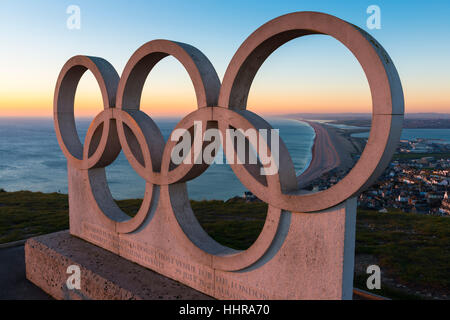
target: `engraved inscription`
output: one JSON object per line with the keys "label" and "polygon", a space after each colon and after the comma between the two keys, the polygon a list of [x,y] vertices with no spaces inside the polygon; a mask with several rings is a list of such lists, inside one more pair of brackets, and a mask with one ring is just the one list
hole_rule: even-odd
{"label": "engraved inscription", "polygon": [[216,273],[215,278],[215,288],[216,294],[224,298],[233,299],[244,299],[265,300],[269,300],[269,294],[263,292],[263,291],[244,284],[238,281],[233,280],[231,277],[222,276]]}
{"label": "engraved inscription", "polygon": [[233,273],[219,275],[214,273],[213,269],[209,267],[191,262],[181,257],[167,253],[146,243],[135,241],[111,232],[106,229],[96,225],[85,222],[82,225],[82,234],[85,239],[105,248],[109,250],[118,252],[120,256],[131,260],[143,266],[147,267],[164,275],[172,277],[203,292],[210,294],[214,292],[223,298],[236,299],[269,299],[270,295],[260,290],[233,279]]}
{"label": "engraved inscription", "polygon": [[144,266],[154,269],[159,269],[164,267],[163,263],[156,258],[156,250],[152,247],[147,244],[143,243],[139,243],[131,240],[120,237],[119,244],[119,254],[124,257],[134,261]]}
{"label": "engraved inscription", "polygon": [[119,254],[124,257],[129,259],[142,265],[150,268],[164,275],[170,276],[199,290],[211,294],[214,287],[213,269],[209,268],[209,267],[190,262],[185,259],[156,248],[144,243],[139,242],[139,243],[121,236],[119,243]]}
{"label": "engraved inscription", "polygon": [[112,251],[116,252],[119,248],[119,239],[117,234],[109,231],[103,228],[93,224],[84,222],[82,224],[82,237],[89,241],[106,249]]}

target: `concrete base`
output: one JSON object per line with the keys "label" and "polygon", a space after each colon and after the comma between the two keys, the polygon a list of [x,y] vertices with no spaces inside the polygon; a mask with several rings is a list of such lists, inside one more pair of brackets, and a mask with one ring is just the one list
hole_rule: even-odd
{"label": "concrete base", "polygon": [[[57,299],[75,299],[118,300],[141,299],[151,300],[164,299],[195,299],[200,300],[212,298],[195,290],[127,260],[117,255],[70,235],[68,230],[29,239],[25,245],[26,278],[32,282],[50,295]],[[80,267],[81,275],[81,290],[74,289],[70,291],[67,287],[66,282],[70,274],[65,273],[69,265],[76,265]]]}

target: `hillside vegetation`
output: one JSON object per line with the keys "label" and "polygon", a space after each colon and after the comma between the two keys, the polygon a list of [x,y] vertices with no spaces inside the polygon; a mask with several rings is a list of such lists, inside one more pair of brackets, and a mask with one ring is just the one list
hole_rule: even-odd
{"label": "hillside vegetation", "polygon": [[[383,213],[359,210],[357,218],[356,247],[357,260],[355,285],[365,288],[365,269],[369,263],[379,264],[383,273],[383,294],[395,297],[397,289],[411,294],[427,292],[433,296],[437,295],[441,297],[450,291],[450,219],[446,218],[396,212]],[[36,192],[21,191],[19,192],[0,192],[0,243],[8,242],[57,231],[68,228],[68,206],[67,195],[55,193],[48,194]],[[267,207],[265,203],[248,203],[237,201],[225,201],[191,201],[191,205],[199,221],[207,232],[220,243],[236,249],[246,249],[252,244],[259,234],[264,224]],[[131,216],[139,209],[141,199],[118,201],[119,206]]]}

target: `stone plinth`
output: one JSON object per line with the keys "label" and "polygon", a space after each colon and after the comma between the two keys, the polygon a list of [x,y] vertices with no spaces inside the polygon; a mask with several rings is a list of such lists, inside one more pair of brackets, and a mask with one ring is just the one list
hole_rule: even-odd
{"label": "stone plinth", "polygon": [[[29,239],[25,245],[26,277],[56,299],[100,299],[105,300],[116,299],[120,300],[141,299],[153,300],[160,299],[195,299],[200,300],[212,298],[195,290],[138,265],[87,242],[70,235],[68,231],[64,231]],[[70,291],[67,287],[66,282],[70,274],[65,273],[69,265],[76,265],[80,267],[81,275],[81,290],[74,289]]]}

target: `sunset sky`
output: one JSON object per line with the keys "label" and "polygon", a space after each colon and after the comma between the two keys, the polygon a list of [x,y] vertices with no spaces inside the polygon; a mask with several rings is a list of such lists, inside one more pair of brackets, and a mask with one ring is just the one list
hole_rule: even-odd
{"label": "sunset sky", "polygon": [[[54,86],[61,67],[72,56],[82,54],[103,57],[112,63],[120,75],[131,54],[145,42],[155,39],[169,39],[188,43],[200,49],[212,61],[221,79],[234,53],[247,36],[264,23],[280,15],[296,11],[319,11],[335,15],[360,27],[372,34],[386,49],[397,66],[404,88],[407,112],[450,112],[450,30],[450,1],[349,1],[223,1],[215,0],[145,1],[41,1],[0,0],[0,116],[52,116]],[[300,112],[369,112],[371,107],[369,88],[361,67],[348,50],[329,36],[310,36],[294,40],[277,50],[264,64],[258,73],[252,86],[248,105],[249,109],[264,114],[274,114]],[[195,97],[192,85],[185,70],[175,59],[165,58],[152,72],[147,80],[141,106],[151,117],[181,115],[195,109]],[[87,73],[80,82],[75,104],[77,116],[94,116],[101,108],[101,99],[98,87],[92,75]],[[377,4],[381,10],[381,29],[369,30],[366,25],[368,5]],[[69,30],[65,24],[69,16],[66,12],[68,5],[78,5],[81,10],[81,29]]]}

